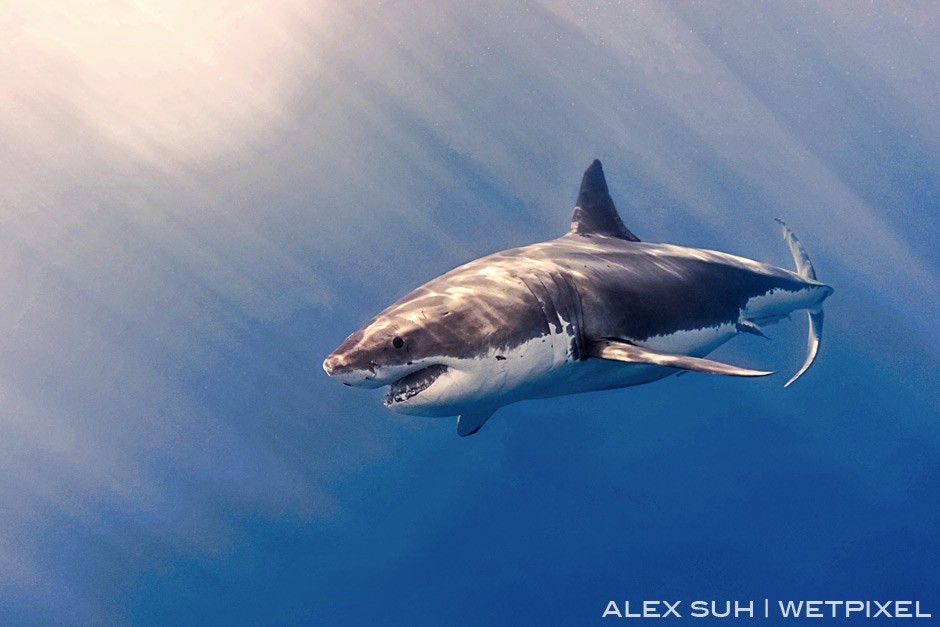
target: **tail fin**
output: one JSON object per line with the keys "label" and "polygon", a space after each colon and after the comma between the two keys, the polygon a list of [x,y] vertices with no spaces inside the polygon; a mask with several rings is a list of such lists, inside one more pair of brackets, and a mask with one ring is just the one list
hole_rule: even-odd
{"label": "tail fin", "polygon": [[783,387],[787,387],[799,378],[813,363],[817,354],[822,335],[822,328],[824,315],[822,309],[820,308],[816,310],[807,312],[808,320],[808,340],[807,355],[803,365],[791,378]]}
{"label": "tail fin", "polygon": [[[820,303],[816,308],[807,311],[808,324],[807,355],[802,367],[789,380],[784,387],[788,387],[810,368],[816,357],[821,340],[824,315]],[[774,220],[782,227],[783,235],[791,253],[799,275],[810,280],[816,280],[816,272],[805,249],[796,236],[780,218]]]}

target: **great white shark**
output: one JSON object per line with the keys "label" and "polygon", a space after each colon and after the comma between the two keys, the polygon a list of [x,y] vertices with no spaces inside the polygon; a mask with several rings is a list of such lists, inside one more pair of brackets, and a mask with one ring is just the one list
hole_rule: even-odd
{"label": "great white shark", "polygon": [[584,173],[570,229],[561,238],[499,252],[467,263],[419,287],[378,314],[371,322],[348,337],[322,364],[327,374],[347,385],[366,388],[389,386],[384,403],[390,409],[405,414],[424,416],[456,416],[459,436],[475,434],[497,409],[517,401],[641,385],[684,371],[751,377],[774,373],[733,366],[704,357],[738,334],[764,335],[761,327],[788,317],[793,311],[806,310],[809,328],[807,356],[802,366],[785,385],[789,386],[809,368],[818,353],[823,321],[822,303],[834,290],[819,281],[803,246],[784,223],[778,220],[796,266],[796,272],[722,252],[640,241],[623,223],[610,196],[601,163],[595,160]]}

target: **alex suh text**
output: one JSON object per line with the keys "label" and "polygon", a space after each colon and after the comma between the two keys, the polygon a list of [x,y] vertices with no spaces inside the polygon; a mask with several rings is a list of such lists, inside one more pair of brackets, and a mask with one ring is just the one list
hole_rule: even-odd
{"label": "alex suh text", "polygon": [[683,601],[650,600],[636,601],[609,601],[602,615],[603,618],[641,618],[645,619],[690,617],[695,618],[768,618],[772,617],[791,618],[931,618],[932,614],[923,608],[920,601],[830,600],[775,600],[764,599],[760,601],[712,601],[696,600],[684,605]]}

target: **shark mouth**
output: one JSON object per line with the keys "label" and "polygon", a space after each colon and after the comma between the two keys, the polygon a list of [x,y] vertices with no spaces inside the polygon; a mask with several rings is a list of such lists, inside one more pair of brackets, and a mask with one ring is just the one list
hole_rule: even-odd
{"label": "shark mouth", "polygon": [[406,376],[391,384],[384,400],[385,406],[403,402],[421,393],[429,387],[443,374],[448,370],[446,365],[436,364],[420,370]]}

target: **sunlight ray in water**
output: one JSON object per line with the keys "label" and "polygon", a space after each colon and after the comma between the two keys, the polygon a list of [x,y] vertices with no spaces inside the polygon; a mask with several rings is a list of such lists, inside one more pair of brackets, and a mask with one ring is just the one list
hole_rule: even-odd
{"label": "sunlight ray in water", "polygon": [[227,0],[196,2],[165,0],[153,2],[83,0],[72,2],[14,0],[3,8],[0,30],[3,54],[18,61],[0,76],[0,100],[7,114],[7,123],[32,139],[48,114],[69,115],[74,121],[136,157],[167,162],[198,160],[216,154],[240,150],[261,132],[285,123],[286,108],[295,88],[299,65],[310,71],[323,59],[312,34],[329,27],[328,15],[322,3],[287,1],[248,4]]}

